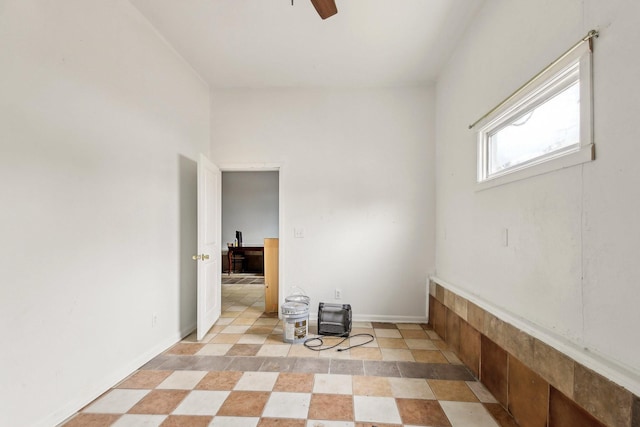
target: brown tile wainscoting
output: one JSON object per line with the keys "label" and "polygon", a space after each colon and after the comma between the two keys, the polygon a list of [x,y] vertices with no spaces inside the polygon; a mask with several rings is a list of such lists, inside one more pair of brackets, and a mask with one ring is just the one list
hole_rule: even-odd
{"label": "brown tile wainscoting", "polygon": [[436,333],[440,336],[522,427],[640,427],[640,398],[622,387],[584,366],[550,346],[495,316],[491,313],[431,280],[429,288],[429,322]]}

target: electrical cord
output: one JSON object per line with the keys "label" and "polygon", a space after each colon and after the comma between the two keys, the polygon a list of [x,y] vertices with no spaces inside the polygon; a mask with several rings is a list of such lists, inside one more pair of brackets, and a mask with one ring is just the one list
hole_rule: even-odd
{"label": "electrical cord", "polygon": [[[361,343],[342,348],[335,350],[339,352],[344,351],[367,344],[374,341],[374,336],[371,334],[365,333],[361,333],[350,336],[347,334],[345,337],[344,335],[342,340],[336,344],[328,347],[324,347],[324,342],[322,337],[310,338],[304,341],[304,346],[309,349],[315,351],[320,351],[329,350],[339,346],[345,341],[350,338],[353,338],[361,336],[367,336],[370,338],[368,341]],[[319,344],[309,344],[314,341],[319,341]]]}

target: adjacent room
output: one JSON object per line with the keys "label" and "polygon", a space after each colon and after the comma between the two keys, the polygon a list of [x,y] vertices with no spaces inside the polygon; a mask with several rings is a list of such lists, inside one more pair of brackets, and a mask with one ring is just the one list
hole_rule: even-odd
{"label": "adjacent room", "polygon": [[[635,0],[242,0],[0,0],[0,313],[4,342],[0,367],[0,425],[15,426],[374,426],[583,426],[640,427],[640,358],[637,249],[640,238],[639,157],[640,61],[635,44],[640,37],[640,3]],[[350,338],[320,335],[320,304],[349,305]],[[299,292],[309,299],[302,339],[286,340],[293,314],[281,312],[287,298]],[[302,342],[319,334],[328,350],[314,351]],[[251,281],[245,289],[229,278]]]}
{"label": "adjacent room", "polygon": [[221,196],[222,209],[221,230],[221,258],[222,274],[221,283],[222,289],[221,296],[222,312],[225,308],[256,307],[269,313],[278,313],[277,294],[278,290],[277,281],[272,280],[271,289],[265,287],[265,259],[269,270],[268,260],[274,255],[269,253],[269,242],[274,242],[277,247],[279,228],[279,171],[222,171]]}
{"label": "adjacent room", "polygon": [[[223,171],[221,188],[222,218],[221,258],[222,272],[229,274],[254,274],[259,276],[264,274],[264,254],[260,247],[264,248],[264,238],[278,238],[279,216],[279,176],[278,171],[251,171],[247,172],[231,171]],[[229,248],[248,248],[247,253],[232,249],[229,256]]]}

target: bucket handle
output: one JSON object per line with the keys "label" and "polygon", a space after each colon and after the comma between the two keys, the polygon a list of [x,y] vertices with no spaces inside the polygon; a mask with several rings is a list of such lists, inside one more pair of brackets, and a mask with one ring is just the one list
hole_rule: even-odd
{"label": "bucket handle", "polygon": [[[304,290],[304,289],[301,288],[297,286],[292,286],[291,288],[291,292],[289,295],[289,296],[298,295],[308,296]],[[302,292],[294,292],[296,289],[300,291]]]}

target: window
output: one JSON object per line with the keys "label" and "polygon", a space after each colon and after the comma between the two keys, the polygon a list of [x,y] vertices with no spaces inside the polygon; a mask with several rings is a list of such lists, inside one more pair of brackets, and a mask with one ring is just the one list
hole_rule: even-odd
{"label": "window", "polygon": [[593,160],[591,81],[591,54],[590,43],[584,42],[575,47],[553,64],[531,80],[512,96],[489,113],[478,122],[478,182],[480,187],[493,186]]}

